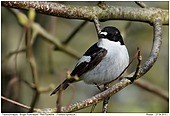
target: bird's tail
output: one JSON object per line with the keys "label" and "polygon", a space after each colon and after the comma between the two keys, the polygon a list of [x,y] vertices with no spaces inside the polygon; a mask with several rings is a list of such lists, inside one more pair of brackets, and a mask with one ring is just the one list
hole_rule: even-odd
{"label": "bird's tail", "polygon": [[50,96],[58,92],[62,86],[62,90],[65,90],[69,85],[69,83],[71,83],[75,81],[75,79],[73,78],[69,79],[65,79],[54,91],[50,94]]}

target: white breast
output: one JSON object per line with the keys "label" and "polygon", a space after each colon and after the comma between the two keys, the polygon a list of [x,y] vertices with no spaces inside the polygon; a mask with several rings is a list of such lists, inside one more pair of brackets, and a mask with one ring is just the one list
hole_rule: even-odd
{"label": "white breast", "polygon": [[129,62],[129,57],[128,52],[125,45],[120,45],[120,43],[118,42],[109,41],[108,39],[100,39],[97,45],[100,47],[104,48],[108,51],[106,55],[103,59],[97,66],[81,76],[81,77],[84,81],[84,82],[89,84],[93,84],[93,82],[97,83],[101,83],[106,81],[110,81],[114,79],[119,76],[124,69],[125,69]]}

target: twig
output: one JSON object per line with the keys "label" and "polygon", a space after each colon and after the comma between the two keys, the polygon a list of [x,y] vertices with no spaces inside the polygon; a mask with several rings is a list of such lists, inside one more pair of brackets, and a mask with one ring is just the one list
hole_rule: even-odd
{"label": "twig", "polygon": [[32,73],[33,82],[35,85],[35,94],[32,100],[31,105],[31,110],[30,108],[29,112],[32,112],[39,97],[39,93],[40,94],[38,90],[39,84],[38,76],[37,72],[35,59],[33,54],[31,40],[31,29],[32,28],[28,27],[26,39],[26,44],[27,42],[26,46],[27,54],[28,61],[29,61]]}
{"label": "twig", "polygon": [[[17,105],[26,109],[30,109],[30,107],[23,104],[15,101],[7,98],[3,96],[1,96],[1,100],[2,99],[11,103]],[[34,108],[33,111],[36,112],[40,109],[38,109]]]}
{"label": "twig", "polygon": [[[8,97],[9,97],[12,87],[13,89],[14,84],[17,85],[19,83],[17,83],[19,79],[17,76],[14,76],[11,80],[10,78],[9,84],[8,82],[7,89],[5,91],[5,96]],[[18,93],[17,92],[17,94],[18,94]]]}
{"label": "twig", "polygon": [[136,1],[134,2],[142,8],[148,8],[146,4],[140,1]]}
{"label": "twig", "polygon": [[25,49],[23,49],[16,51],[12,52],[5,56],[6,57],[2,59],[1,62],[2,63],[4,63],[9,60],[9,58],[17,53],[21,53],[25,52]]}
{"label": "twig", "polygon": [[159,96],[168,101],[169,101],[169,96],[168,92],[167,92],[164,90],[160,88],[159,87],[152,84],[147,81],[143,80],[139,79],[141,80],[135,81],[134,80],[134,84],[135,84],[144,89],[150,92],[154,93]]}
{"label": "twig", "polygon": [[[61,84],[60,90],[59,91],[57,95],[58,95],[57,102],[56,100],[57,113],[60,113],[61,111],[61,106],[62,96],[63,88],[63,84]],[[62,78],[63,78],[65,70],[66,70],[68,69],[64,69],[61,74],[60,79],[60,83],[62,83]]]}
{"label": "twig", "polygon": [[[119,76],[109,82],[103,82],[96,85],[97,87],[105,83],[107,83],[105,87],[101,89],[104,90],[106,86],[107,87],[110,83],[114,82],[122,76],[122,75],[132,63],[135,59],[139,53],[140,51],[140,49],[138,49],[138,50],[133,58],[126,68],[123,70]],[[139,69],[138,68],[138,70],[139,70]]]}
{"label": "twig", "polygon": [[[23,27],[20,39],[17,47],[16,51],[18,51],[21,43],[25,36],[27,29],[26,27]],[[16,52],[14,60],[15,60],[15,76],[17,76],[17,60],[18,52]]]}
{"label": "twig", "polygon": [[69,55],[73,56],[74,58],[79,59],[81,56],[76,50],[67,45],[62,44],[57,37],[55,37],[50,34],[43,28],[37,23],[34,22],[32,25],[32,28],[38,31],[39,34],[45,38],[42,38],[49,42],[53,44],[59,48],[59,50],[60,50],[68,54]]}
{"label": "twig", "polygon": [[20,81],[24,82],[24,83],[30,87],[30,88],[35,90],[36,88],[35,84],[33,83],[31,83],[25,80],[20,78]]}
{"label": "twig", "polygon": [[58,91],[58,96],[56,104],[57,108],[57,112],[56,110],[57,113],[61,113],[61,105],[62,97],[63,87],[62,86],[64,85],[61,85],[59,92]]}
{"label": "twig", "polygon": [[69,106],[72,102],[75,94],[75,90],[74,86],[70,83],[68,83],[71,88],[72,86],[72,95],[69,102],[68,107],[69,109]]}
{"label": "twig", "polygon": [[90,113],[92,113],[93,112],[97,104],[98,103],[94,104],[93,103]]}
{"label": "twig", "polygon": [[[58,47],[59,49],[60,50],[68,54],[69,55],[73,56],[74,58],[79,59],[81,56],[76,50],[67,45],[65,45],[60,42],[58,38],[53,36],[49,33],[40,25],[38,23],[32,22],[31,27],[33,31],[31,44],[33,44],[33,41],[36,35],[38,34],[44,37],[42,38],[49,42]],[[23,13],[16,9],[10,9],[10,12],[11,10],[13,14],[15,14],[16,18],[18,14],[20,14],[24,15]]]}
{"label": "twig", "polygon": [[[54,64],[52,54],[53,48],[53,44],[52,43],[48,43],[48,58],[50,73],[52,74],[56,74],[56,72],[55,72],[53,64]],[[55,34],[56,21],[56,17],[50,17],[50,21],[51,19],[50,24],[50,29],[49,33],[54,36]]]}
{"label": "twig", "polygon": [[141,64],[142,58],[140,51],[140,48],[139,47],[137,48],[138,52],[138,62],[135,73],[133,76],[134,77],[129,78],[133,84],[134,80],[136,80],[136,79],[139,75],[139,69],[141,68]]}
{"label": "twig", "polygon": [[96,28],[96,29],[98,36],[101,31],[100,24],[97,16],[94,15],[94,24]]}
{"label": "twig", "polygon": [[61,43],[66,44],[69,42],[70,42],[71,39],[75,36],[77,32],[81,30],[87,23],[89,21],[86,20],[82,22],[73,32],[64,42]]}
{"label": "twig", "polygon": [[[39,87],[38,91],[40,92],[38,93],[48,92],[53,89],[53,85],[49,85],[48,87]],[[34,83],[31,83],[23,79],[21,79],[19,80],[23,82],[27,85],[29,85],[27,86],[34,90],[36,90],[36,87]]]}
{"label": "twig", "polygon": [[[108,105],[108,100],[111,98],[109,97],[103,100],[103,104],[102,113],[107,113]],[[108,88],[108,84],[106,84],[108,83],[104,84],[104,88],[106,88],[103,90],[107,90]]]}

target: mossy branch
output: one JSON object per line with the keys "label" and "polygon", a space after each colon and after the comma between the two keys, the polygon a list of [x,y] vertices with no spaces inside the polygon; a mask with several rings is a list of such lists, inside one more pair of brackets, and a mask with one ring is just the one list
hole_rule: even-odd
{"label": "mossy branch", "polygon": [[73,19],[81,19],[90,21],[94,21],[95,15],[100,20],[98,21],[117,20],[129,20],[145,22],[150,23],[151,25],[154,23],[153,20],[153,16],[158,15],[162,16],[161,17],[161,21],[163,25],[168,25],[169,23],[169,10],[165,10],[157,8],[142,8],[128,7],[114,6],[106,5],[105,3],[104,7],[99,6],[101,5],[93,6],[86,6],[70,5],[66,5],[58,3],[48,2],[43,2],[37,1],[39,2],[29,1],[14,1],[16,2],[10,1],[5,1],[1,2],[2,6],[21,9],[28,10],[31,8],[35,9],[36,12],[49,15],[66,18]]}

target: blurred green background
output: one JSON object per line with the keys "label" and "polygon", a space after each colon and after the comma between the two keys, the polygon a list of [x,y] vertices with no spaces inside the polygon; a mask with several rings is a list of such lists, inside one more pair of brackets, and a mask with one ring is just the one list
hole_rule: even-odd
{"label": "blurred green background", "polygon": [[[127,87],[116,94],[112,96],[109,102],[108,112],[169,112],[169,103],[164,99],[133,84]],[[43,87],[47,87],[51,84],[58,86],[60,82],[61,78],[62,73],[65,69],[72,70],[78,60],[70,56],[65,53],[58,51],[52,51],[53,68],[55,73],[51,73],[50,70],[48,48],[48,43],[43,40],[41,36],[37,36],[37,37],[33,46],[33,49],[37,66],[38,75],[40,84]],[[147,23],[131,21],[131,25],[126,32],[126,36],[124,37],[124,41],[128,49],[130,56],[130,60],[133,58],[137,50],[137,47],[140,47],[142,56],[143,57],[142,64],[146,61],[149,55],[152,46],[153,38],[153,27]],[[14,78],[15,67],[14,56],[12,56],[9,60],[1,65],[1,95],[5,96],[9,98],[30,106],[33,96],[33,90],[28,87],[25,83],[21,82],[11,84],[10,88],[8,85],[10,80]],[[154,85],[159,87],[168,92],[169,90],[169,74],[168,76],[169,67],[168,48],[169,26],[162,26],[162,44],[159,56],[155,64],[148,73],[143,76],[140,80],[146,80]],[[1,7],[1,59],[4,59],[6,55],[16,50],[19,42],[20,37],[22,33],[22,26],[20,26],[15,16],[5,7]],[[93,44],[98,40],[95,28],[94,23],[88,22],[74,37],[68,44],[70,46],[75,49],[81,54],[82,54]],[[55,24],[55,36],[59,38],[62,41],[66,40],[76,27],[80,25],[84,21],[75,19],[66,19],[57,17]],[[72,103],[79,101],[84,100],[98,93],[100,91],[93,85],[88,85],[83,82],[73,83],[75,90],[75,94]],[[26,53],[19,53],[17,61],[18,75],[23,79],[32,82],[32,75],[31,71],[30,66],[26,58]],[[56,96],[49,96],[52,90],[45,93],[40,94],[40,97],[36,105],[36,108],[51,108],[56,107]],[[111,25],[116,27],[122,32],[130,21],[116,20],[109,20],[111,21],[101,22],[101,28]],[[37,13],[35,21],[38,23],[49,32],[51,16]],[[27,112],[29,111],[20,107],[9,103],[2,100],[2,106],[1,108],[2,112]],[[65,90],[62,99],[62,106],[69,104],[73,92],[71,86]],[[159,8],[164,9],[169,9],[169,2],[144,2],[147,6]],[[122,6],[139,7],[133,2],[106,2],[107,4],[117,6]],[[99,2],[59,2],[64,4],[81,5],[95,5]],[[127,73],[130,73],[136,69],[137,59],[129,68]],[[95,107],[94,112],[101,112],[102,106],[102,102]],[[89,107],[76,112],[90,112],[91,107]],[[25,39],[21,44],[20,49],[25,48]],[[21,11],[26,14],[27,14],[27,11]],[[64,80],[65,75],[62,78]]]}

